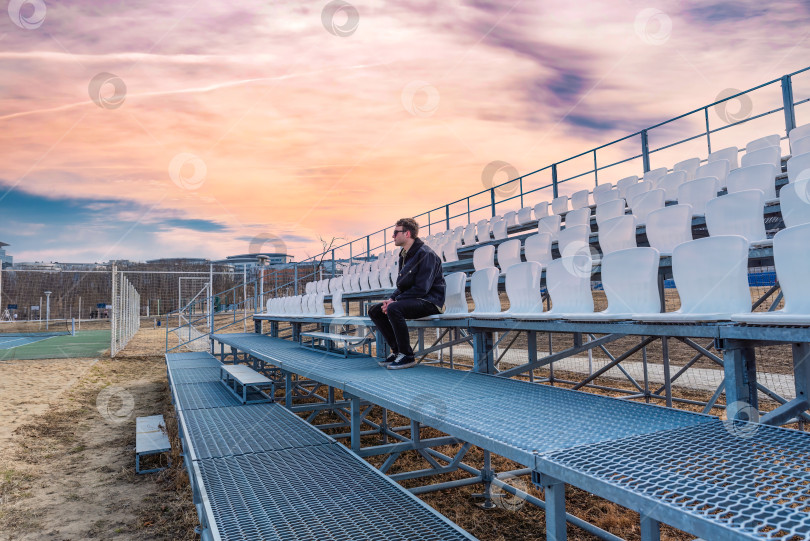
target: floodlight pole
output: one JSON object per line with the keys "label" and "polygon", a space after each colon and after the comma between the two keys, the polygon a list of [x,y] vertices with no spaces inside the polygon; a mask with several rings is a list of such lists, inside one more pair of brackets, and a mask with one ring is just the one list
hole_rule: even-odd
{"label": "floodlight pole", "polygon": [[265,255],[258,255],[257,258],[259,262],[260,268],[260,281],[259,306],[255,307],[254,310],[255,313],[261,313],[262,309],[264,305],[264,289],[265,267],[270,258]]}
{"label": "floodlight pole", "polygon": [[50,329],[49,328],[50,305],[49,299],[52,292],[50,291],[45,291],[46,299],[46,330]]}

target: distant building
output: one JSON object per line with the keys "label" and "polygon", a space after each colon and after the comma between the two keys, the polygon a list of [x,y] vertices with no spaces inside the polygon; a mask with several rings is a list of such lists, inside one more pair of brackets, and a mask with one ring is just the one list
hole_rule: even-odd
{"label": "distant building", "polygon": [[261,266],[260,258],[267,258],[267,265],[271,266],[281,265],[285,265],[292,262],[293,257],[285,253],[254,253],[250,254],[245,254],[229,256],[222,260],[215,261],[215,263],[231,265],[237,273],[245,270],[249,271],[254,268]]}
{"label": "distant building", "polygon": [[213,262],[204,258],[162,258],[160,259],[149,260],[145,263],[150,264],[168,266],[197,265],[208,265]]}
{"label": "distant building", "polygon": [[19,262],[12,267],[16,270],[40,270],[57,272],[61,270],[61,269],[58,263],[32,262]]}
{"label": "distant building", "polygon": [[6,254],[4,247],[10,245],[0,241],[0,267],[5,268],[13,266],[13,256]]}

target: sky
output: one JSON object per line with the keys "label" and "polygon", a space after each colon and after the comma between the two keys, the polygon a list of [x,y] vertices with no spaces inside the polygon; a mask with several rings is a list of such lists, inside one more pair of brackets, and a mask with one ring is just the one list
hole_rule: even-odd
{"label": "sky", "polygon": [[[169,257],[219,258],[256,251],[285,251],[299,261],[322,252],[323,242],[339,245],[387,228],[371,238],[372,252],[391,247],[390,226],[400,217],[415,216],[621,138],[642,129],[810,65],[810,2],[570,1],[421,0],[239,1],[9,0],[0,21],[0,238],[16,261],[101,262],[113,259],[145,260]],[[713,129],[781,106],[779,83],[651,131],[649,144],[660,146],[704,131],[707,119]],[[560,185],[561,195],[642,171],[639,159],[578,177],[594,165],[592,153],[558,166],[558,179],[577,177]],[[751,134],[785,133],[781,112],[747,124],[748,132],[727,130],[712,134],[711,146],[745,145]],[[708,154],[705,138],[652,155],[652,167],[670,166],[680,158]],[[596,153],[601,166],[640,153],[638,136]],[[810,98],[810,71],[793,77],[795,100]],[[473,220],[491,212],[489,191],[472,198]],[[523,179],[525,191],[547,185],[549,169]],[[466,223],[466,200],[451,205],[451,226]],[[551,198],[547,187],[524,197],[527,205]],[[517,194],[513,183],[497,190],[497,201]],[[798,124],[810,122],[810,111],[805,104],[796,110]],[[520,208],[519,198],[498,204],[498,212]],[[366,239],[351,244],[353,256],[366,249]],[[431,214],[431,221],[445,220],[445,208]],[[336,257],[349,257],[347,246]]]}

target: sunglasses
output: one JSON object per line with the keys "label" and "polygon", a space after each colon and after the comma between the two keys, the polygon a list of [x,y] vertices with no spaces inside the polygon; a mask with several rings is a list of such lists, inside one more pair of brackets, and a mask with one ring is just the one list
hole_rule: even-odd
{"label": "sunglasses", "polygon": [[393,236],[395,237],[400,233],[404,233],[408,230],[395,230],[397,229],[393,230]]}

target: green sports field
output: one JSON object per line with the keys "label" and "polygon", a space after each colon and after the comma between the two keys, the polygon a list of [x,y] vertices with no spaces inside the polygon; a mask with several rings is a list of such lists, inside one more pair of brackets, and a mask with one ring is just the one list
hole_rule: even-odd
{"label": "green sports field", "polygon": [[110,348],[111,330],[78,331],[75,336],[67,335],[55,336],[9,349],[0,349],[0,361],[7,360],[26,360],[60,358],[79,358],[98,357]]}

